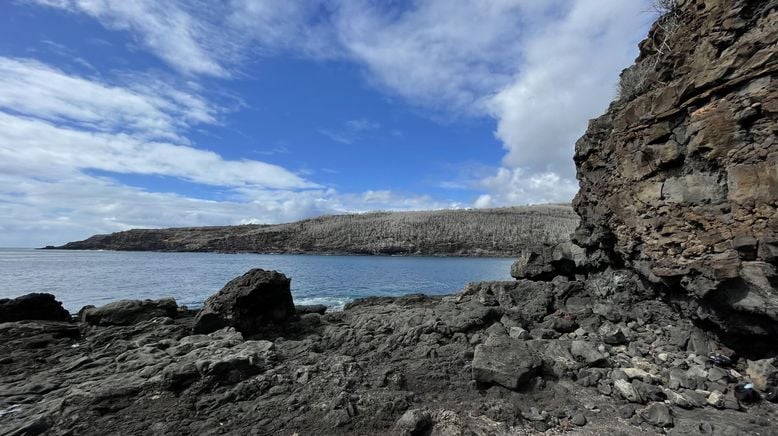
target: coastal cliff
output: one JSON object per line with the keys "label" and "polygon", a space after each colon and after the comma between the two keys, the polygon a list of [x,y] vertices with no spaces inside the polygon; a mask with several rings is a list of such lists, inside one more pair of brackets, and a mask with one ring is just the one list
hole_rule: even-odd
{"label": "coastal cliff", "polygon": [[515,256],[525,249],[568,240],[579,219],[569,205],[541,205],[493,209],[451,210],[408,212],[378,212],[363,214],[325,216],[286,224],[160,229],[137,229],[105,235],[96,235],[85,240],[48,248],[71,249],[94,249],[148,251],[165,251],[352,254],[482,256]]}
{"label": "coastal cliff", "polygon": [[524,251],[512,268],[513,281],[473,283],[452,296],[373,297],[352,302],[341,312],[328,312],[322,307],[294,307],[289,279],[280,273],[254,269],[226,284],[195,315],[170,299],[114,302],[101,307],[86,307],[70,322],[63,321],[62,309],[50,294],[33,294],[0,303],[0,435],[144,434],[167,435],[191,434],[518,435],[548,434],[615,435],[774,435],[778,426],[778,362],[776,286],[776,70],[778,59],[778,0],[681,0],[672,2],[642,45],[637,64],[623,73],[620,96],[577,143],[575,156],[581,188],[574,205],[582,220],[573,241]]}
{"label": "coastal cliff", "polygon": [[621,75],[620,96],[601,117],[591,121],[587,132],[576,144],[575,159],[580,188],[573,205],[582,220],[573,240],[588,250],[590,268],[627,267],[663,290],[694,320],[710,322],[727,331],[768,335],[778,334],[778,149],[776,138],[778,120],[778,1],[749,1],[681,0],[654,24],[647,39],[641,43],[637,62]]}

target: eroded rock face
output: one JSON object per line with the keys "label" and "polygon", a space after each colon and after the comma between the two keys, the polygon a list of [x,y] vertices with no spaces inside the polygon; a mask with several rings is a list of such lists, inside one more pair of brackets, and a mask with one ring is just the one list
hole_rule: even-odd
{"label": "eroded rock face", "polygon": [[591,121],[586,134],[577,142],[575,159],[581,188],[573,204],[583,220],[573,240],[586,248],[591,268],[623,265],[639,272],[643,277],[666,286],[676,296],[685,294],[692,303],[687,306],[689,316],[714,322],[726,330],[752,334],[778,334],[778,144],[775,139],[778,121],[778,1],[686,0],[654,26],[635,65],[624,74],[642,76],[645,86],[613,103],[605,115]]}
{"label": "eroded rock face", "polygon": [[67,321],[71,318],[69,312],[62,307],[62,303],[56,300],[54,295],[46,293],[32,293],[12,299],[0,299],[0,323],[24,320],[38,320]]}
{"label": "eroded rock face", "polygon": [[281,323],[294,317],[296,313],[290,289],[290,279],[278,272],[259,269],[253,269],[245,274],[230,281],[219,291],[205,301],[204,306],[195,319],[194,333],[209,333],[228,326],[233,327],[245,334],[253,334],[258,332],[267,325]]}

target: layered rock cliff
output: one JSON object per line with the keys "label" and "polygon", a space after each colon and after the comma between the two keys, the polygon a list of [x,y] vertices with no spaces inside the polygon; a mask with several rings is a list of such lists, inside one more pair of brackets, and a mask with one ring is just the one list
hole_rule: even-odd
{"label": "layered rock cliff", "polygon": [[711,324],[729,333],[778,334],[778,142],[778,0],[679,0],[652,28],[648,38],[641,43],[637,63],[622,74],[619,97],[603,116],[591,121],[587,132],[576,144],[575,160],[581,188],[573,204],[582,220],[573,240],[587,250],[589,271],[622,266],[638,272],[642,278],[656,284],[692,319]]}

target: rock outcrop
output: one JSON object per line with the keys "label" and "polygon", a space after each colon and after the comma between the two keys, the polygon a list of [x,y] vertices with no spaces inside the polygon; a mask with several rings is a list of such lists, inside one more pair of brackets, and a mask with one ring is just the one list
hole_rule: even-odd
{"label": "rock outcrop", "polygon": [[291,280],[279,272],[254,269],[245,274],[230,281],[218,292],[206,300],[202,309],[195,318],[194,333],[209,333],[228,326],[233,327],[244,334],[255,334],[270,326],[288,321],[296,315],[296,311],[291,294],[290,285]]}
{"label": "rock outcrop", "polygon": [[689,316],[735,334],[778,335],[778,70],[778,3],[774,0],[681,0],[652,27],[649,38],[642,42],[636,64],[622,74],[621,95],[603,116],[591,121],[586,134],[577,142],[575,155],[580,189],[573,204],[582,220],[573,240],[587,250],[590,268],[625,267],[638,271],[644,279],[662,286]]}
{"label": "rock outcrop", "polygon": [[109,325],[130,325],[155,318],[160,317],[176,318],[178,310],[177,302],[172,298],[166,298],[157,300],[122,300],[114,302],[98,307],[93,307],[85,308],[80,311],[80,320],[89,324],[106,326]]}
{"label": "rock outcrop", "polygon": [[0,323],[24,320],[40,320],[67,321],[71,318],[68,311],[64,309],[61,302],[57,301],[54,295],[46,293],[32,293],[12,299],[0,299]]}

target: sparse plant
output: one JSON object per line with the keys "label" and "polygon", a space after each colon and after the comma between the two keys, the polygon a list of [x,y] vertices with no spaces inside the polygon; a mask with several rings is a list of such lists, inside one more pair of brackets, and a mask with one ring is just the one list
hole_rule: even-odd
{"label": "sparse plant", "polygon": [[652,8],[659,16],[663,16],[668,14],[673,13],[678,9],[677,0],[652,0]]}
{"label": "sparse plant", "polygon": [[650,71],[647,64],[644,62],[642,63],[638,63],[626,69],[621,73],[617,91],[617,98],[621,100],[622,99],[630,100],[632,99],[644,91],[646,87],[648,75]]}
{"label": "sparse plant", "polygon": [[617,99],[622,100],[631,100],[646,90],[649,84],[648,79],[650,73],[655,70],[659,64],[671,51],[671,40],[681,23],[677,0],[652,0],[652,9],[658,16],[656,24],[658,30],[653,36],[655,43],[656,54],[649,59],[644,59],[622,72],[617,89]]}

